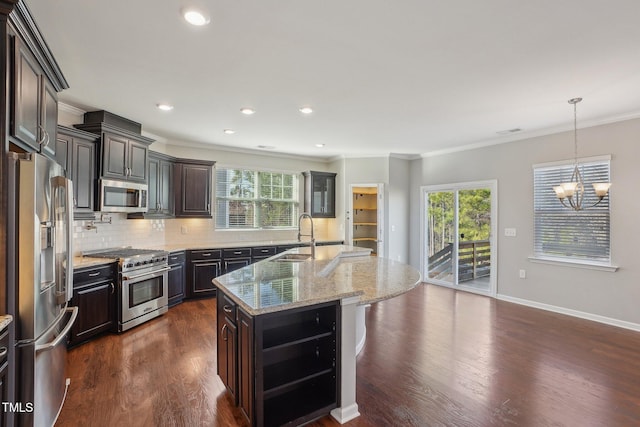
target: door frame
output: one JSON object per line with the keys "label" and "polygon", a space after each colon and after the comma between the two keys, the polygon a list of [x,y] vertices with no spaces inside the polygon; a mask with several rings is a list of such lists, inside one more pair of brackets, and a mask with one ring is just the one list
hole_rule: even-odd
{"label": "door frame", "polygon": [[356,187],[362,187],[377,188],[377,205],[377,256],[381,257],[385,257],[385,234],[384,230],[385,218],[385,209],[386,211],[384,192],[384,183],[367,183],[365,184],[350,184],[349,189],[348,197],[347,234],[346,232],[348,245],[352,245],[353,229],[353,189]]}
{"label": "door frame", "polygon": [[[498,259],[497,255],[498,251],[498,180],[488,180],[434,185],[420,186],[420,193],[421,200],[420,215],[420,269],[424,282],[431,283],[452,288],[495,297],[497,293]],[[462,285],[455,283],[450,284],[443,281],[434,281],[429,279],[425,257],[428,252],[428,240],[425,235],[427,230],[426,205],[426,195],[429,193],[449,191],[454,192],[454,198],[458,207],[458,202],[457,191],[464,190],[482,189],[487,188],[491,190],[491,195],[490,256],[491,269],[489,290],[485,291]],[[457,282],[457,267],[458,263],[457,256],[457,248],[455,248],[454,266],[455,282]],[[456,210],[455,217],[455,235],[458,236],[458,213]]]}

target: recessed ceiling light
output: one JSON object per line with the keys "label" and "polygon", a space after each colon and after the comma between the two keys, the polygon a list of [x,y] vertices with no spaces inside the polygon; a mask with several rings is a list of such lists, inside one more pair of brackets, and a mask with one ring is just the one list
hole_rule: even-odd
{"label": "recessed ceiling light", "polygon": [[323,148],[325,145],[326,144],[319,143],[314,145],[319,148]]}
{"label": "recessed ceiling light", "polygon": [[255,110],[252,108],[248,107],[244,107],[240,109],[241,113],[245,114],[246,115],[251,115],[255,113]]}
{"label": "recessed ceiling light", "polygon": [[158,105],[157,103],[157,108],[163,111],[170,111],[174,108],[173,105],[163,103],[159,103]]}
{"label": "recessed ceiling light", "polygon": [[275,146],[265,145],[258,145],[257,148],[268,150],[272,150],[276,148]]}
{"label": "recessed ceiling light", "polygon": [[307,106],[304,106],[299,108],[299,111],[304,114],[309,114],[313,113],[313,109],[311,107]]}
{"label": "recessed ceiling light", "polygon": [[196,8],[192,7],[188,7],[183,9],[182,10],[182,14],[184,19],[190,24],[196,26],[202,26],[207,25],[210,21],[209,15],[205,12]]}
{"label": "recessed ceiling light", "polygon": [[235,132],[235,130],[231,129],[225,129],[222,131],[226,134],[234,134]]}

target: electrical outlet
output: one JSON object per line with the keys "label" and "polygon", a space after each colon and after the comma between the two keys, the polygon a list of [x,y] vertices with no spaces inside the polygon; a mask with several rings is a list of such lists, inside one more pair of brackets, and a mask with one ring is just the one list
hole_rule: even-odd
{"label": "electrical outlet", "polygon": [[522,269],[520,269],[519,272],[519,278],[521,279],[525,279],[526,277],[526,270]]}
{"label": "electrical outlet", "polygon": [[514,228],[505,228],[504,231],[504,235],[507,237],[516,237],[516,229]]}
{"label": "electrical outlet", "polygon": [[182,227],[181,225],[181,233],[184,234],[188,234],[189,230],[188,231],[188,227],[183,225]]}

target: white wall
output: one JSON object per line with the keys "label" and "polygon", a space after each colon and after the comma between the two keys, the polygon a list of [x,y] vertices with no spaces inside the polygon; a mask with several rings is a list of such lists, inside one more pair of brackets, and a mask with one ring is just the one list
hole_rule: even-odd
{"label": "white wall", "polygon": [[[528,258],[533,253],[533,164],[569,159],[573,158],[573,141],[571,132],[567,132],[478,149],[414,160],[411,166],[411,264],[419,268],[420,239],[416,236],[420,221],[419,214],[420,186],[482,180],[497,179],[499,203],[498,224],[498,293],[501,297],[566,312],[628,327],[640,326],[640,265],[637,261],[636,246],[640,236],[640,230],[637,224],[640,212],[640,199],[637,195],[640,172],[638,165],[640,158],[640,119],[636,119],[579,130],[579,156],[584,157],[611,154],[611,238],[612,262],[621,268],[614,273],[530,262]],[[506,227],[517,229],[517,237],[503,237]],[[518,279],[518,269],[526,269],[527,279]]]}
{"label": "white wall", "polygon": [[405,263],[409,262],[409,241],[408,237],[410,233],[409,222],[410,190],[410,166],[411,162],[408,160],[390,156],[388,160],[389,164],[389,183],[387,192],[388,202],[388,214],[386,218],[386,223],[388,247],[387,257]]}

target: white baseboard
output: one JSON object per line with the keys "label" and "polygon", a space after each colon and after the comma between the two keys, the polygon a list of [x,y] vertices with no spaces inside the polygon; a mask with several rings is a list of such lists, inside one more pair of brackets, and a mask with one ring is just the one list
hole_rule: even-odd
{"label": "white baseboard", "polygon": [[341,424],[345,424],[345,423],[358,417],[360,414],[358,410],[358,406],[355,402],[349,406],[344,408],[341,407],[333,409],[330,413],[333,418]]}
{"label": "white baseboard", "polygon": [[505,295],[500,294],[496,295],[497,299],[518,304],[549,311],[567,315],[597,322],[640,332],[640,324],[625,321],[621,320],[570,309],[537,302],[513,297]]}

